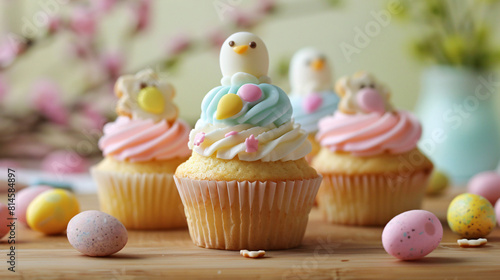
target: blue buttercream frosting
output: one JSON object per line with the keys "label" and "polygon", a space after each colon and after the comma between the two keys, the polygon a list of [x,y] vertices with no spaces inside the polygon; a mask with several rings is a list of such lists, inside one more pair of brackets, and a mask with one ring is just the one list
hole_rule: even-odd
{"label": "blue buttercream frosting", "polygon": [[317,132],[318,128],[318,123],[320,119],[326,116],[333,114],[337,108],[339,102],[339,98],[335,92],[331,91],[324,91],[319,94],[323,101],[320,107],[311,113],[307,113],[304,109],[303,105],[305,100],[308,96],[294,96],[290,97],[292,108],[293,106],[293,117],[296,123],[300,123],[302,128],[308,133],[313,133]]}
{"label": "blue buttercream frosting", "polygon": [[291,120],[292,114],[292,106],[289,98],[285,92],[279,87],[266,83],[256,84],[262,91],[262,96],[257,102],[247,103],[239,114],[227,119],[219,120],[215,118],[217,107],[222,97],[227,94],[232,93],[236,94],[238,90],[243,84],[236,84],[225,86],[226,85],[219,86],[211,90],[204,98],[201,107],[202,111],[200,119],[207,123],[215,124],[222,123],[227,125],[250,124],[256,126],[266,126],[272,124],[279,126]]}

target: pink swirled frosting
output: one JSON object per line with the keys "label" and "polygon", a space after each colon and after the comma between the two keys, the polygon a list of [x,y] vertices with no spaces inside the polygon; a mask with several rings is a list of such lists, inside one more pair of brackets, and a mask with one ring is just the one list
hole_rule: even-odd
{"label": "pink swirled frosting", "polygon": [[165,160],[180,157],[188,157],[191,153],[187,144],[189,140],[189,135],[190,129],[189,125],[182,120],[176,120],[171,126],[165,119],[156,123],[152,120],[148,119],[143,120],[137,119],[132,120],[128,117],[120,116],[113,122],[109,123],[104,126],[104,135],[99,141],[99,146],[105,156],[111,156],[117,160],[135,162],[139,162],[157,160]]}
{"label": "pink swirled frosting", "polygon": [[338,151],[349,152],[354,155],[359,156],[371,156],[387,152],[393,154],[400,154],[411,150],[415,148],[421,136],[422,130],[420,123],[413,115],[405,111],[388,112],[383,114],[376,113],[364,114],[345,114],[338,111],[332,116],[323,118],[319,123],[319,131],[316,137],[320,144],[334,152]]}

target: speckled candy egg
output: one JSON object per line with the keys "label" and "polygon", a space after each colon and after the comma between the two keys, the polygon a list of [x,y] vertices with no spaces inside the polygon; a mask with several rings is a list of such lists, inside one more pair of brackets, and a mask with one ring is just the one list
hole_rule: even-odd
{"label": "speckled candy egg", "polygon": [[49,186],[41,185],[36,186],[31,186],[28,188],[22,190],[17,193],[16,198],[15,205],[16,203],[16,209],[15,213],[18,220],[19,221],[24,224],[27,225],[26,215],[27,209],[30,203],[39,195],[44,192],[48,190],[52,190],[53,188]]}
{"label": "speckled candy egg", "polygon": [[44,192],[36,197],[28,206],[26,216],[28,224],[32,229],[47,234],[55,234],[62,233],[66,228],[68,223],[72,217],[79,213],[79,204],[75,196],[69,191],[59,189],[55,189]]}
{"label": "speckled candy egg", "polygon": [[497,221],[497,222],[500,226],[500,199],[498,199],[495,205],[495,210]]}
{"label": "speckled candy egg", "polygon": [[487,236],[493,229],[496,223],[496,219],[494,209],[490,202],[483,197],[475,194],[465,193],[460,195],[459,195],[453,199],[448,208],[447,217],[448,223],[452,231],[464,238],[479,238]]}
{"label": "speckled candy egg", "polygon": [[479,195],[485,198],[493,205],[500,197],[500,174],[492,171],[483,172],[476,175],[469,181],[468,186],[468,192],[470,193]]}
{"label": "speckled candy egg", "polygon": [[126,244],[128,240],[128,236],[127,231],[123,224],[117,219],[109,214],[94,210],[85,211],[72,218],[67,227],[67,236],[70,243],[74,248],[84,254],[91,256],[107,256],[115,253],[121,250]]}
{"label": "speckled candy egg", "polygon": [[404,260],[412,260],[422,258],[438,247],[443,235],[443,228],[438,218],[433,213],[423,210],[412,210],[400,214],[396,216],[388,222],[383,231],[382,236],[382,240],[383,246],[387,253],[397,258]]}
{"label": "speckled candy egg", "polygon": [[10,227],[8,227],[9,222],[11,222],[7,219],[11,217],[9,213],[9,211],[7,205],[0,203],[0,239],[4,236],[10,231]]}

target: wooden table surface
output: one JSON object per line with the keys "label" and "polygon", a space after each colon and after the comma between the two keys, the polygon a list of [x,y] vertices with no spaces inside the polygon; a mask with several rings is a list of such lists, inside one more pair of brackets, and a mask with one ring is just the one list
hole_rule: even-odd
{"label": "wooden table surface", "polygon": [[[381,243],[381,228],[337,226],[324,223],[318,210],[313,209],[302,247],[283,251],[268,251],[263,259],[247,259],[240,256],[239,252],[214,250],[199,248],[192,244],[187,230],[163,231],[129,231],[129,241],[124,249],[111,257],[97,258],[84,256],[72,248],[64,235],[56,236],[46,236],[22,227],[18,228],[16,235],[16,272],[8,272],[7,267],[7,249],[10,245],[3,239],[0,244],[0,279],[150,279],[154,278],[193,279],[212,279],[216,278],[235,279],[425,279],[500,279],[500,229],[496,228],[488,237],[488,244],[480,248],[460,248],[456,243],[457,237],[451,232],[446,223],[445,216],[447,207],[454,195],[449,194],[436,198],[426,198],[423,208],[434,212],[441,220],[444,227],[444,238],[439,247],[424,259],[417,261],[400,261],[385,253]],[[97,199],[95,195],[78,196],[84,210],[97,209]],[[5,202],[7,198],[2,194],[0,201]]]}

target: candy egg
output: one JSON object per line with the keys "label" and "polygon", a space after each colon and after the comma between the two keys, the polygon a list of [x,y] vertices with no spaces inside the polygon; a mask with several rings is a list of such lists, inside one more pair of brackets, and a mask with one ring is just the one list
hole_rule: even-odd
{"label": "candy egg", "polygon": [[79,213],[79,204],[75,196],[66,190],[54,189],[45,192],[36,197],[27,208],[26,217],[28,224],[32,229],[47,234],[55,234],[62,233],[66,228],[68,223],[72,217]]}
{"label": "candy egg", "polygon": [[115,253],[121,250],[126,244],[128,240],[128,236],[127,231],[123,224],[117,219],[109,214],[94,210],[85,211],[73,217],[70,221],[67,228],[67,236],[70,243],[75,249],[84,254],[91,256],[107,256]]}
{"label": "candy egg", "polygon": [[492,171],[487,172],[483,172],[476,175],[469,181],[468,186],[468,192],[470,193],[479,195],[485,198],[493,204],[500,198],[500,174]]}
{"label": "candy egg", "polygon": [[8,226],[9,222],[8,218],[11,217],[9,213],[9,211],[7,205],[0,203],[0,239],[6,235],[10,230],[10,229]]}
{"label": "candy egg", "polygon": [[239,89],[237,93],[241,98],[242,99],[248,102],[254,102],[259,100],[262,96],[262,91],[259,86],[258,86],[254,84],[243,84]]}
{"label": "candy egg", "polygon": [[430,179],[426,189],[426,194],[431,195],[435,195],[440,193],[446,189],[449,185],[449,180],[446,174],[438,170],[434,170],[436,171],[433,171]]}
{"label": "candy egg", "polygon": [[438,218],[433,213],[423,210],[412,210],[400,214],[396,216],[388,222],[383,231],[382,236],[382,244],[387,253],[397,258],[404,260],[412,260],[422,258],[437,248],[443,236],[443,228]]}
{"label": "candy egg", "polygon": [[15,202],[16,208],[15,214],[18,220],[19,221],[27,226],[26,216],[26,212],[29,205],[37,196],[44,192],[48,190],[52,190],[52,187],[43,185],[33,186],[22,190],[17,193]]}
{"label": "candy egg", "polygon": [[490,202],[483,197],[475,194],[465,193],[454,198],[450,204],[447,213],[447,217],[448,223],[452,231],[464,238],[479,238],[487,236],[493,229],[496,223],[496,219],[494,209]]}
{"label": "candy egg", "polygon": [[500,199],[496,202],[495,206],[495,210],[497,221],[497,222],[500,226]]}

